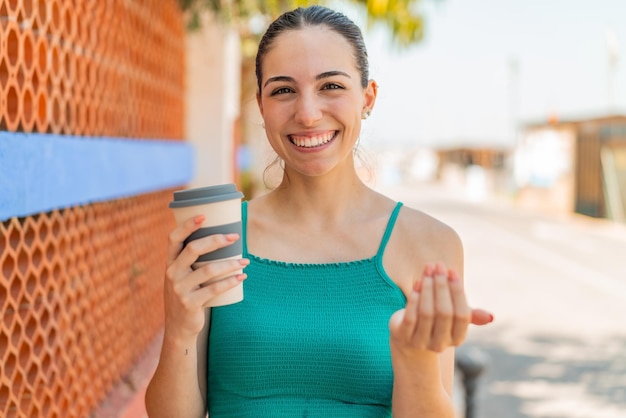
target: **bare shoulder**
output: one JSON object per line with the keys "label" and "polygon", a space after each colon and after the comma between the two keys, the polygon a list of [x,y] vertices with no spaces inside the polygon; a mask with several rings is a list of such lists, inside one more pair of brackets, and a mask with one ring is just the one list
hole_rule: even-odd
{"label": "bare shoulder", "polygon": [[262,225],[269,222],[271,223],[274,218],[274,214],[271,205],[268,204],[267,193],[247,201],[248,224],[253,224],[258,226],[258,224]]}
{"label": "bare shoulder", "polygon": [[426,264],[443,263],[446,267],[454,269],[462,276],[463,272],[463,248],[461,239],[456,230],[442,221],[422,211],[403,205],[383,259],[385,268],[392,279],[407,293],[410,289],[414,281],[419,280]]}
{"label": "bare shoulder", "polygon": [[400,231],[402,231],[409,243],[414,245],[425,241],[429,242],[431,246],[437,247],[442,244],[448,251],[448,245],[460,245],[461,241],[459,235],[451,226],[436,218],[422,211],[404,205],[400,214],[398,222]]}

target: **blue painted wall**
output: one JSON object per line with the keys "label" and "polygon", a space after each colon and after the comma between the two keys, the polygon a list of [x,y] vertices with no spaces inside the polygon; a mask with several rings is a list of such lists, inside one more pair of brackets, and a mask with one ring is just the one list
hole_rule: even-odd
{"label": "blue painted wall", "polygon": [[181,141],[147,140],[84,137],[0,132],[0,221],[16,216],[21,217],[55,209],[127,197],[173,187],[183,187],[192,179],[194,171],[193,149],[188,143]]}

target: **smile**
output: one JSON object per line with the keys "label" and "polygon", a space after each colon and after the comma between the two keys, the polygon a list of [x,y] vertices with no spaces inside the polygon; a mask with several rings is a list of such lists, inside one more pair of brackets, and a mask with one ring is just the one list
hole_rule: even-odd
{"label": "smile", "polygon": [[337,131],[331,131],[322,134],[310,136],[292,135],[289,136],[290,141],[295,145],[299,147],[306,148],[312,148],[321,146],[331,141],[336,135]]}

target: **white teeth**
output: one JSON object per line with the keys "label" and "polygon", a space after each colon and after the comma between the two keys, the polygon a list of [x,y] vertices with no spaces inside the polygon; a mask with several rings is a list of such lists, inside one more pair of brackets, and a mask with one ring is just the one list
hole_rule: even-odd
{"label": "white teeth", "polygon": [[292,143],[299,147],[310,148],[320,146],[329,142],[334,136],[336,132],[331,132],[320,135],[312,136],[290,136]]}

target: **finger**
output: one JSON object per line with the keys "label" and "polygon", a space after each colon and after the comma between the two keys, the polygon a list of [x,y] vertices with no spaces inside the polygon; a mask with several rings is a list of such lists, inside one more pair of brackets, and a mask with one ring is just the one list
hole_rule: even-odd
{"label": "finger", "polygon": [[401,333],[406,340],[406,341],[410,341],[415,333],[416,327],[418,320],[418,316],[419,294],[414,288],[409,295],[406,306],[405,307],[403,319],[401,325]]}
{"label": "finger", "polygon": [[[171,285],[174,293],[182,304],[188,307],[188,309],[196,309],[205,305],[206,299],[202,292],[198,293],[200,289],[211,286],[215,283],[235,277],[244,276],[240,281],[247,277],[241,270],[250,263],[248,259],[232,259],[213,263],[215,265],[205,266],[186,275],[183,279],[174,281]],[[218,278],[214,276],[207,278],[207,274],[210,275],[217,274],[222,275]]]}
{"label": "finger", "polygon": [[202,255],[230,245],[239,239],[239,234],[215,234],[191,241],[187,244],[177,257],[175,261],[178,267],[187,271],[198,259]]}
{"label": "finger", "polygon": [[393,313],[390,319],[389,324],[390,333],[391,337],[395,338],[400,335],[400,330],[402,329],[402,325],[404,317],[406,311],[406,307],[405,309],[401,309]]}
{"label": "finger", "polygon": [[199,215],[185,221],[176,227],[169,235],[169,242],[167,256],[167,265],[170,265],[178,255],[183,247],[184,240],[202,225],[205,219],[205,215]]}
{"label": "finger", "polygon": [[235,275],[242,272],[243,269],[249,264],[249,260],[244,258],[238,259],[231,259],[209,262],[202,265],[197,269],[193,273],[189,274],[189,284],[195,287],[203,287],[212,282],[216,282],[229,276]]}
{"label": "finger", "polygon": [[455,271],[451,270],[449,272],[449,285],[451,297],[454,306],[454,310],[452,330],[451,334],[452,338],[452,344],[456,346],[460,345],[465,340],[469,323],[471,318],[471,309],[469,308],[461,279]]}
{"label": "finger", "polygon": [[450,345],[453,323],[453,316],[455,307],[451,295],[448,281],[448,277],[444,269],[442,274],[442,269],[438,267],[434,280],[434,292],[435,306],[433,330],[431,341],[429,345],[430,349],[437,352],[441,352]]}
{"label": "finger", "polygon": [[418,348],[426,348],[430,340],[432,333],[435,304],[434,300],[433,277],[427,276],[422,279],[422,282],[418,306],[418,321],[413,339]]}
{"label": "finger", "polygon": [[423,270],[422,276],[419,281],[417,281],[414,285],[415,291],[416,289],[419,293],[421,290],[421,281],[424,277],[428,276],[430,277],[434,276],[434,272],[435,270],[434,265],[426,263]]}
{"label": "finger", "polygon": [[487,311],[480,309],[473,309],[471,312],[471,323],[475,325],[485,325],[494,321],[494,315]]}
{"label": "finger", "polygon": [[218,296],[240,284],[248,277],[244,272],[209,284],[199,289],[194,293],[194,297],[198,298],[204,308],[211,306],[211,301]]}
{"label": "finger", "polygon": [[[421,279],[414,282],[411,291],[407,297],[407,302],[404,309],[395,313],[392,317],[392,321],[390,323],[390,327],[394,330],[398,330],[398,334],[408,341],[411,340],[415,332],[418,319],[419,293],[421,289],[422,280]],[[422,276],[432,275],[433,269],[431,265],[427,264],[424,268]]]}

